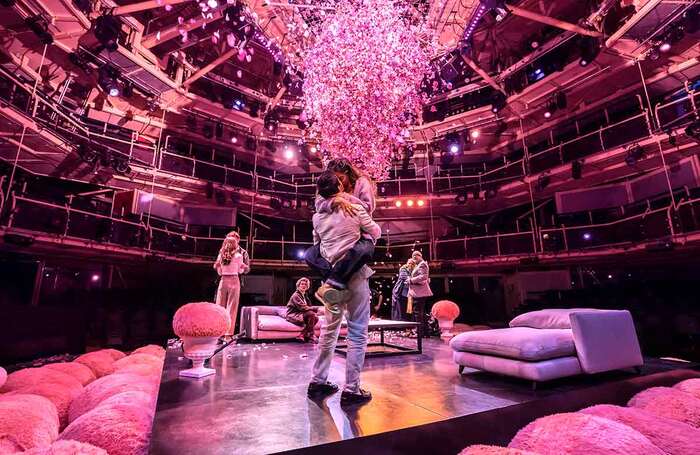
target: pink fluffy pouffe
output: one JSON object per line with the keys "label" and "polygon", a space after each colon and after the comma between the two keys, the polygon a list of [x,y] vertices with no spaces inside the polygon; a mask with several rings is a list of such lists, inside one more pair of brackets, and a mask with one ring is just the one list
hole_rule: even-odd
{"label": "pink fluffy pouffe", "polygon": [[38,368],[27,368],[16,371],[8,375],[6,382],[0,391],[2,393],[19,390],[31,385],[47,382],[51,382],[69,387],[82,386],[80,382],[72,376],[59,371],[43,367]]}
{"label": "pink fluffy pouffe", "polygon": [[125,365],[119,368],[115,373],[127,373],[141,375],[150,378],[156,379],[161,377],[162,373],[162,361],[161,364],[137,364],[139,363]]}
{"label": "pink fluffy pouffe", "polygon": [[106,399],[96,406],[96,408],[105,406],[124,405],[129,405],[141,407],[152,416],[155,412],[156,398],[157,398],[155,394],[149,394],[145,392],[137,391],[126,391],[128,392],[123,392]]}
{"label": "pink fluffy pouffe", "polygon": [[700,430],[689,425],[653,414],[642,409],[609,405],[598,405],[581,410],[580,412],[605,418],[627,425],[644,435],[655,445],[670,455],[689,455],[697,453],[700,442]]}
{"label": "pink fluffy pouffe", "polygon": [[25,394],[6,394],[0,396],[0,454],[19,452],[39,446],[49,446],[59,435],[59,423],[57,411],[53,403],[42,396]]}
{"label": "pink fluffy pouffe", "polygon": [[148,354],[153,355],[162,359],[164,359],[166,350],[162,347],[157,345],[150,344],[152,345],[147,345],[139,348],[133,351],[132,354]]}
{"label": "pink fluffy pouffe", "polygon": [[152,422],[151,414],[139,406],[120,404],[121,405],[100,406],[81,416],[71,423],[63,432],[60,437],[61,440],[73,440],[90,444],[102,448],[111,455],[145,455],[148,451]]}
{"label": "pink fluffy pouffe", "polygon": [[34,448],[23,453],[23,455],[110,455],[103,449],[93,445],[81,442],[69,440],[59,440],[48,446]]}
{"label": "pink fluffy pouffe", "polygon": [[61,372],[70,375],[76,379],[84,386],[95,380],[96,377],[92,370],[87,366],[81,363],[75,362],[63,362],[59,363],[48,364],[44,366],[45,368]]}
{"label": "pink fluffy pouffe", "polygon": [[605,418],[579,413],[564,413],[547,416],[533,421],[518,432],[508,447],[535,452],[543,455],[556,454],[614,455],[628,454],[663,455],[663,451],[650,442],[645,436],[628,426]]}
{"label": "pink fluffy pouffe", "polygon": [[453,321],[459,316],[460,312],[459,306],[455,303],[451,301],[447,300],[440,300],[434,304],[431,310],[431,315],[437,319],[441,319]]}
{"label": "pink fluffy pouffe", "polygon": [[692,379],[688,379],[680,382],[673,387],[674,388],[690,394],[699,399],[700,399],[700,378],[694,378]]}
{"label": "pink fluffy pouffe", "polygon": [[93,372],[97,378],[99,378],[113,373],[115,369],[113,365],[115,361],[112,355],[107,352],[101,351],[94,351],[81,355],[74,360],[89,367]]}
{"label": "pink fluffy pouffe", "polygon": [[0,368],[0,389],[2,389],[7,379],[7,373],[5,369],[1,367]]}
{"label": "pink fluffy pouffe", "polygon": [[517,449],[511,448],[506,448],[498,446],[480,445],[475,445],[464,448],[458,455],[538,455],[533,452],[525,451]]}
{"label": "pink fluffy pouffe", "polygon": [[93,409],[99,404],[110,397],[126,391],[139,391],[144,392],[150,395],[155,395],[159,384],[156,380],[139,375],[123,373],[116,373],[114,374],[100,378],[85,387],[82,393],[76,398],[72,402],[69,409],[69,422],[72,422],[81,416]]}
{"label": "pink fluffy pouffe", "polygon": [[49,381],[28,385],[9,394],[30,394],[42,396],[48,399],[55,405],[58,415],[61,429],[65,427],[68,423],[68,414],[69,408],[73,400],[81,394],[84,388],[79,383],[68,385],[63,383]]}
{"label": "pink fluffy pouffe", "polygon": [[108,354],[112,359],[116,361],[121,359],[125,357],[126,355],[125,353],[119,350],[111,348],[105,348],[107,349],[102,349],[94,352],[102,352]]}
{"label": "pink fluffy pouffe", "polygon": [[153,365],[162,365],[163,361],[159,357],[149,354],[140,353],[136,353],[125,357],[114,364],[115,371],[117,371],[122,367],[128,365],[138,364]]}
{"label": "pink fluffy pouffe", "polygon": [[628,406],[645,410],[659,416],[668,418],[688,424],[696,428],[700,428],[700,400],[689,393],[674,388],[666,387],[652,387],[637,394],[628,402]]}
{"label": "pink fluffy pouffe", "polygon": [[204,302],[187,303],[179,308],[176,312],[173,319],[173,328],[176,335],[180,337],[217,337],[222,335],[227,332],[231,321],[228,312],[221,306],[212,303]]}

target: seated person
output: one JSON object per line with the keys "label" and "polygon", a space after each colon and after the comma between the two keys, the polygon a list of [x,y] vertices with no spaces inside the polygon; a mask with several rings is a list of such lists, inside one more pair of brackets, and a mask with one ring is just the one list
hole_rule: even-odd
{"label": "seated person", "polygon": [[[317,260],[312,267],[319,271],[326,280],[336,275],[346,281],[365,264],[367,258],[355,248],[364,233],[369,236],[369,242],[373,243],[381,234],[381,229],[372,219],[361,204],[352,204],[355,216],[348,216],[339,207],[330,212],[318,212],[313,216],[314,244],[318,244],[321,260]],[[327,199],[332,198],[341,193],[343,186],[334,172],[326,171],[317,180],[317,189],[320,196]],[[348,297],[347,292],[326,287],[325,292],[317,295],[331,313],[338,314],[337,305]]]}
{"label": "seated person", "polygon": [[[333,267],[320,253],[320,245],[316,244],[305,252],[306,263],[316,272],[320,273],[324,281],[323,285],[317,290],[316,295],[319,300],[334,304],[344,300],[347,296],[343,290],[347,289],[347,283],[351,276],[364,265],[370,261],[374,253],[376,239],[364,232],[361,237],[340,261]],[[374,186],[372,182],[358,171],[347,159],[335,159],[328,163],[327,170],[334,173],[341,182],[343,190],[331,197],[325,197],[319,193],[316,199],[316,212],[329,214],[339,208],[347,216],[357,216],[356,206],[361,206],[370,217],[375,207]]]}
{"label": "seated person", "polygon": [[301,333],[296,339],[300,341],[307,342],[317,343],[318,341],[313,329],[318,321],[317,311],[319,307],[315,307],[311,306],[306,294],[310,286],[310,281],[306,278],[300,278],[296,284],[296,290],[292,295],[287,305],[286,320],[298,326],[304,327]]}

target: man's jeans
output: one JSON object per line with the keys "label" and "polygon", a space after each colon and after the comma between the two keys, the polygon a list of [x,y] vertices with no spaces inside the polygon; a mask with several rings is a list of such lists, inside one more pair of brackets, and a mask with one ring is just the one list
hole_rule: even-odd
{"label": "man's jeans", "polygon": [[328,284],[338,289],[347,289],[349,281],[357,271],[369,262],[373,257],[375,246],[373,240],[366,238],[361,238],[353,246],[335,265],[331,265],[320,253],[320,244],[316,244],[306,250],[304,257],[307,264],[312,270],[321,274],[323,280]]}
{"label": "man's jeans", "polygon": [[360,382],[360,374],[363,367],[368,337],[368,326],[370,314],[370,299],[369,278],[374,272],[366,266],[354,275],[348,284],[348,288],[352,291],[351,296],[348,300],[339,304],[344,311],[334,314],[327,311],[325,315],[325,323],[322,329],[319,342],[320,352],[313,368],[313,377],[311,382],[318,383],[323,383],[327,381],[341,325],[343,315],[347,310],[347,321],[348,325],[346,367],[346,378],[344,390],[354,393],[359,392]]}

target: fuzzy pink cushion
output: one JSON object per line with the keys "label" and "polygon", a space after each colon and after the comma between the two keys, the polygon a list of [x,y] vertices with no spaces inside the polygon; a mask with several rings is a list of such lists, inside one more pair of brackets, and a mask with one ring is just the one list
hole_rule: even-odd
{"label": "fuzzy pink cushion", "polygon": [[437,319],[440,319],[453,321],[459,316],[460,312],[459,306],[455,303],[451,301],[447,300],[440,300],[434,304],[431,310],[431,315]]}
{"label": "fuzzy pink cushion", "polygon": [[49,446],[45,446],[32,449],[23,453],[23,455],[109,455],[105,450],[90,444],[69,440],[58,440]]}
{"label": "fuzzy pink cushion", "polygon": [[86,386],[82,393],[71,403],[69,410],[69,422],[72,422],[84,414],[93,409],[103,401],[110,397],[125,391],[141,391],[154,396],[159,386],[156,380],[139,375],[124,373],[117,373],[99,379]]}
{"label": "fuzzy pink cushion", "polygon": [[96,377],[92,370],[87,366],[81,363],[75,362],[62,362],[45,365],[45,368],[62,372],[62,373],[70,375],[76,379],[84,386],[95,380]]}
{"label": "fuzzy pink cushion", "polygon": [[162,365],[152,364],[128,364],[121,367],[115,373],[127,373],[141,375],[150,378],[155,379],[159,379],[162,374]]}
{"label": "fuzzy pink cushion", "polygon": [[35,447],[49,445],[59,436],[59,422],[56,407],[47,399],[41,396],[25,394],[6,394],[0,396],[0,454],[18,452]]}
{"label": "fuzzy pink cushion", "polygon": [[597,455],[640,454],[651,455],[664,455],[663,451],[654,445],[643,435],[630,427],[614,421],[590,415],[578,413],[563,413],[548,416],[535,420],[519,431],[507,447],[531,451],[544,454],[574,454]]}
{"label": "fuzzy pink cushion", "polygon": [[114,369],[113,365],[115,361],[110,353],[102,351],[96,351],[84,354],[75,359],[76,362],[81,363],[89,367],[93,372],[97,378],[99,378],[113,373]]}
{"label": "fuzzy pink cushion", "polygon": [[12,394],[30,394],[42,396],[51,401],[55,406],[59,416],[60,429],[63,429],[68,423],[68,412],[70,405],[74,399],[80,395],[84,389],[82,385],[77,382],[74,384],[68,384],[47,380],[49,381],[29,385],[9,393]]}
{"label": "fuzzy pink cushion", "polygon": [[133,351],[131,355],[140,353],[154,355],[162,359],[164,359],[166,351],[163,347],[156,345],[150,344],[152,345],[147,345],[139,348]]}
{"label": "fuzzy pink cushion", "polygon": [[537,455],[532,452],[520,450],[519,449],[507,448],[497,446],[479,445],[476,445],[467,447],[460,452],[459,455]]}
{"label": "fuzzy pink cushion", "polygon": [[140,353],[136,353],[125,357],[114,364],[115,371],[119,370],[123,366],[136,364],[155,365],[162,365],[163,361],[159,358],[153,355],[149,354]]}
{"label": "fuzzy pink cushion", "polygon": [[150,394],[140,391],[127,391],[111,396],[97,405],[95,409],[105,406],[124,405],[138,406],[144,408],[144,411],[148,411],[152,416],[155,412],[156,401],[157,397],[156,394]]}
{"label": "fuzzy pink cushion", "polygon": [[642,409],[609,405],[598,405],[581,410],[580,412],[605,418],[624,424],[636,430],[645,436],[655,445],[670,455],[689,455],[697,453],[700,442],[700,430],[680,422],[655,415]]}
{"label": "fuzzy pink cushion", "polygon": [[173,328],[176,335],[180,337],[186,336],[199,337],[217,337],[223,335],[227,331],[231,321],[228,312],[221,306],[212,303],[204,302],[199,302],[195,303],[189,303],[179,308],[176,312],[173,319]]}
{"label": "fuzzy pink cushion", "polygon": [[76,419],[64,430],[60,437],[61,440],[73,440],[88,443],[104,449],[111,455],[147,455],[152,423],[151,414],[139,406],[120,404],[122,405],[102,406],[98,407]]}
{"label": "fuzzy pink cushion", "polygon": [[2,389],[7,379],[7,373],[5,369],[1,367],[0,368],[0,389]]}
{"label": "fuzzy pink cushion", "polygon": [[668,387],[652,387],[637,394],[628,402],[628,406],[645,410],[654,414],[660,416],[683,422],[696,428],[700,428],[700,399],[696,398],[690,394],[674,388]]}
{"label": "fuzzy pink cushion", "polygon": [[101,352],[109,354],[112,359],[116,361],[121,359],[125,357],[126,355],[125,353],[119,350],[111,348],[105,348],[107,349],[102,349],[95,352]]}
{"label": "fuzzy pink cushion", "polygon": [[2,393],[18,390],[26,387],[32,385],[49,381],[55,383],[64,385],[68,387],[79,386],[83,386],[80,382],[72,376],[56,370],[41,367],[39,368],[27,368],[16,371],[9,375],[4,386],[0,391]]}
{"label": "fuzzy pink cushion", "polygon": [[688,379],[680,382],[673,387],[674,388],[690,394],[699,399],[700,399],[700,378],[694,378],[692,379]]}

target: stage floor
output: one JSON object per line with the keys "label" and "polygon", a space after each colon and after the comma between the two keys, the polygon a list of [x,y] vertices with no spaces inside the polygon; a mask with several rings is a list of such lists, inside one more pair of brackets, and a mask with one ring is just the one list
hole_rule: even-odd
{"label": "stage floor", "polygon": [[[306,390],[317,349],[314,345],[289,342],[245,343],[229,347],[211,359],[217,375],[200,380],[178,378],[178,371],[190,366],[179,348],[170,348],[167,353],[152,435],[151,454],[265,454],[303,448],[425,425],[529,402],[614,381],[625,381],[639,376],[624,372],[573,378],[548,383],[533,391],[530,383],[467,369],[459,376],[449,348],[442,340],[424,339],[424,354],[390,357],[368,358],[362,375],[363,387],[372,391],[374,399],[362,407],[340,408],[339,393],[319,402],[307,399]],[[688,367],[684,364],[649,359],[641,376]],[[343,386],[345,358],[336,354],[329,379]]]}

